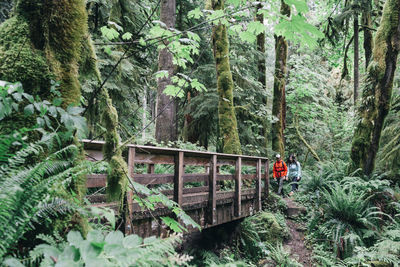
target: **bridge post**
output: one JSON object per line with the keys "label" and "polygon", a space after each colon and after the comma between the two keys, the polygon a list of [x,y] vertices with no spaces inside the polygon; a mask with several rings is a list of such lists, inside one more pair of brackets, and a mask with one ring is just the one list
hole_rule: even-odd
{"label": "bridge post", "polygon": [[242,157],[238,157],[236,161],[235,180],[235,190],[234,209],[234,215],[237,217],[241,216],[241,182],[242,178],[241,173]]}
{"label": "bridge post", "polygon": [[[133,194],[130,183],[128,183],[128,187],[126,195],[127,207],[127,213],[125,219],[125,235],[129,235],[133,233],[133,227],[132,223],[133,219]],[[135,151],[135,148],[131,147],[129,148],[128,157],[128,173],[129,179],[133,180],[134,172]]]}
{"label": "bridge post", "polygon": [[265,189],[264,187],[265,191],[265,198],[268,198],[269,194],[269,185],[270,187],[269,178],[269,162],[268,158],[265,162]]}
{"label": "bridge post", "polygon": [[184,152],[181,151],[174,157],[175,161],[174,184],[174,196],[173,200],[181,206],[183,201],[183,184],[184,164]]}
{"label": "bridge post", "polygon": [[261,182],[261,171],[262,163],[261,159],[258,159],[256,169],[256,206],[255,204],[257,212],[262,210],[261,197],[262,193]]}
{"label": "bridge post", "polygon": [[209,176],[208,179],[209,192],[208,203],[208,222],[211,226],[212,225],[216,223],[216,188],[217,168],[217,155],[212,155],[210,162]]}

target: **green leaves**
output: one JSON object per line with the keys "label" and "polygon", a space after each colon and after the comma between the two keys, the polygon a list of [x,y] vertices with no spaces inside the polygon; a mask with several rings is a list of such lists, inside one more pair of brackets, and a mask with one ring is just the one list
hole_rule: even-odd
{"label": "green leaves", "polygon": [[103,36],[104,37],[109,40],[111,41],[118,38],[120,34],[119,33],[119,32],[112,28],[108,28],[107,26],[104,26],[100,28],[100,30]]}
{"label": "green leaves", "polygon": [[322,38],[324,37],[323,33],[319,31],[316,27],[306,22],[305,18],[301,15],[292,16],[290,20],[283,19],[275,28],[275,34],[284,36],[287,39],[299,44],[306,43],[310,48],[314,48],[318,45],[317,40],[318,38]]}
{"label": "green leaves", "polygon": [[192,18],[197,19],[201,18],[203,15],[203,14],[198,6],[197,8],[188,12],[188,18]]}
{"label": "green leaves", "polygon": [[297,12],[301,13],[305,13],[309,11],[307,4],[305,0],[284,0],[286,4],[290,6],[292,5],[296,8]]}

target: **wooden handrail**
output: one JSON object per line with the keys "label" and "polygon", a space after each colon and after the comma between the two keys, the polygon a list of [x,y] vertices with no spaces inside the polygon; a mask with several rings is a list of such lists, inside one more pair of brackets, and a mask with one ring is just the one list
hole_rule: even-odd
{"label": "wooden handrail", "polygon": [[[137,145],[128,144],[127,154],[128,172],[131,179],[138,183],[151,186],[159,184],[173,183],[173,190],[164,190],[173,200],[183,207],[191,204],[200,203],[206,204],[205,221],[209,226],[217,224],[220,219],[217,210],[217,204],[226,203],[233,203],[233,220],[248,215],[248,208],[242,208],[242,200],[254,199],[254,211],[260,211],[262,207],[262,195],[268,196],[269,186],[269,158],[263,157],[219,153],[213,152],[188,150]],[[97,141],[83,140],[88,159],[99,160],[103,159],[102,150],[105,141]],[[102,174],[88,175],[87,187],[102,187],[106,185],[106,175]],[[126,215],[126,220],[132,222],[133,218],[132,214],[136,211],[138,205],[133,202],[133,191],[127,190],[127,202],[129,211]],[[174,165],[174,174],[154,174],[156,164],[167,164]],[[220,192],[217,181],[231,180],[235,183],[234,191]],[[204,166],[204,173],[185,173],[185,167],[191,165]],[[220,174],[218,170],[223,165],[235,166],[235,174]],[[256,174],[242,174],[242,169],[244,165],[256,166]],[[147,173],[135,173],[135,164],[148,164]],[[242,185],[245,180],[255,180],[255,188],[246,189]],[[184,188],[184,184],[188,182],[199,182],[204,183],[197,188]],[[125,230],[127,234],[131,233],[133,225],[127,224],[127,228]],[[263,180],[265,185],[263,190],[261,180]],[[263,164],[265,172],[261,173]]]}

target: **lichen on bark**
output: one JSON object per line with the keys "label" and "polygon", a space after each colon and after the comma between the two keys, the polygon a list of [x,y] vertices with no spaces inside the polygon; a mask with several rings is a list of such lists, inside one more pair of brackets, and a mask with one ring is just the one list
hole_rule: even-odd
{"label": "lichen on bark", "polygon": [[[241,147],[237,127],[237,123],[233,101],[233,93],[234,85],[230,68],[229,53],[229,43],[226,26],[221,23],[213,27],[213,39],[214,57],[216,62],[217,80],[217,84],[219,99],[218,109],[219,127],[219,135],[221,139],[223,151],[224,153],[241,154]],[[219,10],[224,9],[224,0],[212,0],[212,6],[213,10]]]}
{"label": "lichen on bark", "polygon": [[[288,44],[283,36],[275,36],[275,61],[274,84],[272,114],[276,119],[276,121],[272,123],[272,150],[278,152],[283,156],[284,154],[284,136],[285,114],[285,88],[286,84],[287,62],[287,56]],[[289,17],[290,15],[290,7],[282,0],[281,3],[281,15]]]}
{"label": "lichen on bark", "polygon": [[365,85],[363,87],[363,92],[358,114],[359,120],[356,127],[353,138],[351,152],[351,162],[349,168],[349,173],[361,168],[364,174],[370,175],[374,169],[376,156],[379,146],[380,138],[385,118],[390,108],[394,74],[396,67],[397,58],[400,48],[400,0],[388,0],[385,4],[381,22],[376,34],[374,42],[374,46],[371,63],[368,67]]}

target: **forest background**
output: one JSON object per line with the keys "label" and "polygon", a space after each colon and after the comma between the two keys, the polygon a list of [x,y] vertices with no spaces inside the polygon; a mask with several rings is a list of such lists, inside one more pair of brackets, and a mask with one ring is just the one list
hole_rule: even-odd
{"label": "forest background", "polygon": [[[18,0],[0,3],[0,79],[9,82],[21,82],[23,90],[17,85],[3,89],[0,113],[0,132],[2,136],[2,165],[9,167],[2,174],[11,179],[10,170],[16,171],[9,159],[38,142],[55,144],[35,152],[38,156],[28,160],[29,164],[40,163],[55,151],[75,154],[70,164],[77,172],[64,193],[50,191],[50,195],[64,196],[74,192],[77,203],[82,203],[84,196],[82,168],[77,162],[83,161],[78,139],[104,139],[107,143],[105,152],[109,170],[107,194],[110,201],[123,199],[128,182],[125,176],[126,165],[122,159],[122,144],[129,143],[158,145],[230,153],[273,157],[277,152],[285,156],[295,152],[311,180],[319,177],[318,193],[330,180],[344,184],[342,177],[357,176],[368,186],[383,186],[391,192],[387,198],[398,204],[396,192],[400,178],[399,93],[400,75],[396,68],[399,45],[398,21],[399,1],[308,1],[294,0],[258,2],[236,0],[218,1],[151,1],[99,0],[63,2]],[[85,220],[72,211],[72,220],[85,236]],[[339,258],[345,258],[353,252],[355,245],[348,251],[337,245]],[[373,246],[372,237],[359,235],[360,243]],[[382,208],[378,211],[394,215],[395,211]],[[13,180],[1,179],[2,185],[11,184]],[[344,232],[345,240],[355,239]],[[61,222],[56,231],[66,227]],[[343,236],[334,236],[338,243]],[[368,207],[378,205],[373,201]]]}

